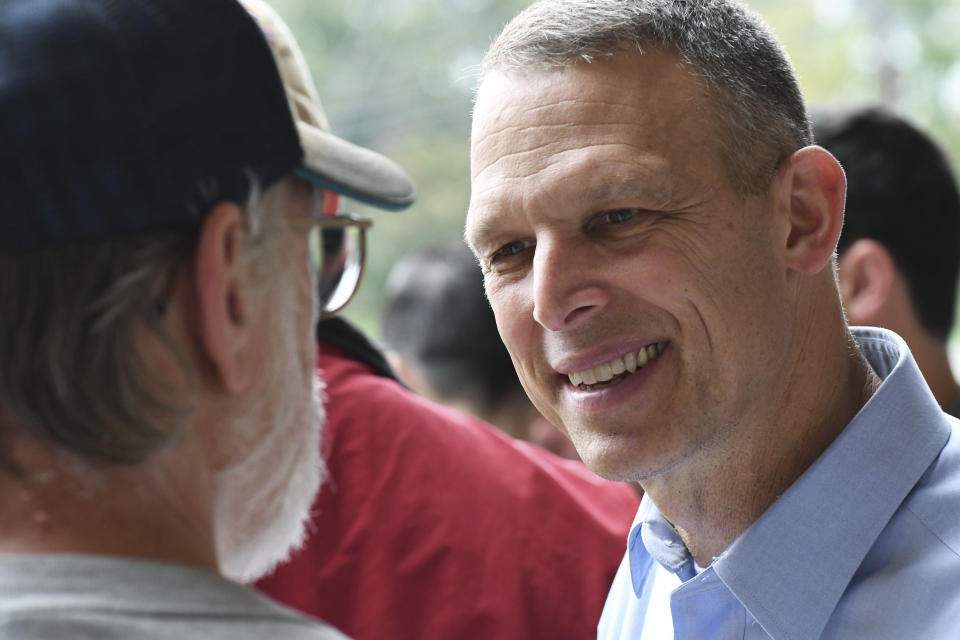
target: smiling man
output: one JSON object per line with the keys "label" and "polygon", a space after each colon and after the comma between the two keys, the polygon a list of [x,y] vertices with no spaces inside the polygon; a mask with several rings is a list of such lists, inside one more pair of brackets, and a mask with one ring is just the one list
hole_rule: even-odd
{"label": "smiling man", "polygon": [[960,444],[950,438],[956,423],[941,412],[901,339],[880,329],[848,329],[839,298],[833,256],[841,226],[846,180],[836,159],[813,143],[803,100],[787,56],[762,22],[733,1],[545,0],[524,11],[505,28],[485,57],[472,131],[472,195],[465,234],[480,261],[500,331],[526,390],[540,411],[569,435],[586,464],[605,478],[639,482],[646,492],[599,627],[602,638],[949,638],[960,610],[957,551],[960,540]]}

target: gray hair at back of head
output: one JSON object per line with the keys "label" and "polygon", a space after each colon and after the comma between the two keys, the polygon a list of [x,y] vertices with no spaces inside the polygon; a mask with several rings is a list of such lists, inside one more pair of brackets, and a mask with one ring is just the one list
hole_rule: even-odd
{"label": "gray hair at back of head", "polygon": [[[195,374],[188,365],[182,345],[176,344],[162,324],[164,291],[177,268],[192,259],[197,231],[164,232],[47,249],[25,254],[0,253],[0,355],[0,420],[5,428],[20,427],[87,459],[118,463],[135,463],[178,438],[177,426],[191,409]],[[254,178],[244,212],[250,250],[246,252],[253,277],[263,278],[275,260],[261,230],[269,223],[282,224],[275,188],[262,195]],[[141,328],[153,336],[179,364],[187,388],[173,388],[159,380],[141,349]],[[216,200],[216,185],[205,185],[192,209],[204,213]],[[0,433],[0,464],[12,472],[22,471],[6,446],[7,433]]]}
{"label": "gray hair at back of head", "polygon": [[716,102],[715,112],[721,131],[721,153],[729,174],[741,193],[760,193],[768,184],[780,161],[792,152],[812,143],[811,129],[799,85],[785,51],[761,19],[733,0],[541,0],[520,13],[500,33],[484,58],[481,77],[494,70],[563,67],[611,55],[621,50],[657,48],[674,53],[701,79]]}

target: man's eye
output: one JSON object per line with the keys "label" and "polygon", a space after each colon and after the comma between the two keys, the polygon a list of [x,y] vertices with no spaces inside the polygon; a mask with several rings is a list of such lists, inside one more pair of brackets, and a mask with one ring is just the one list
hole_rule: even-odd
{"label": "man's eye", "polygon": [[619,209],[605,212],[599,216],[599,222],[615,224],[625,222],[639,215],[640,211],[637,209]]}
{"label": "man's eye", "polygon": [[492,258],[494,261],[498,259],[509,258],[517,255],[533,245],[533,241],[521,240],[508,243],[493,253]]}
{"label": "man's eye", "polygon": [[648,213],[645,209],[631,208],[624,208],[602,211],[590,218],[586,225],[585,229],[588,233],[604,235],[609,234],[619,235],[625,233],[633,233],[638,223],[649,218],[643,214]]}

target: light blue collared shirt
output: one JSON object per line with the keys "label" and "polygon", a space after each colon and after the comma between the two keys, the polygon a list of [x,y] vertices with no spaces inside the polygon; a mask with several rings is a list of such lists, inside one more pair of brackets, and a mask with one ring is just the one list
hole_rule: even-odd
{"label": "light blue collared shirt", "polygon": [[645,496],[628,537],[627,551],[610,590],[598,628],[598,640],[639,639],[650,596],[655,561],[684,581],[669,596],[676,640],[900,640],[960,639],[960,422],[941,411],[901,337],[877,328],[855,328],[852,333],[883,384],[833,443],[764,514],[703,572],[696,576],[693,560],[676,531]]}

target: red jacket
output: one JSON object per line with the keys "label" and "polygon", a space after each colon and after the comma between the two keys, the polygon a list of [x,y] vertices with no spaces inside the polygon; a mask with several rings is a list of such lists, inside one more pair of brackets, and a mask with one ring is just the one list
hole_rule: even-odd
{"label": "red jacket", "polygon": [[580,463],[564,460],[526,443],[512,440],[482,421],[422,399],[344,350],[322,342],[318,362],[327,383],[327,421],[324,449],[330,475],[315,504],[313,533],[304,549],[257,586],[276,599],[328,622],[358,640],[499,639],[593,639],[607,591],[625,550],[625,539],[640,499],[630,486],[599,479]]}

